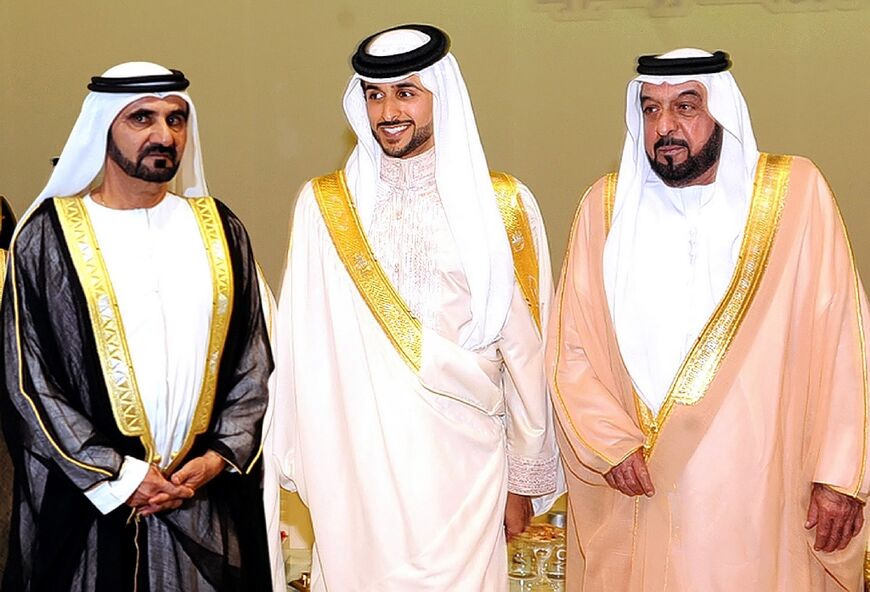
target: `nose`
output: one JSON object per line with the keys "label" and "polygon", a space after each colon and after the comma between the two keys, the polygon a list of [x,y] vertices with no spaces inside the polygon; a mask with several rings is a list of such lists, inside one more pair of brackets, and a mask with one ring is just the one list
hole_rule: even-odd
{"label": "nose", "polygon": [[151,127],[149,140],[153,143],[161,145],[168,145],[172,143],[172,134],[169,125],[164,120],[157,120]]}
{"label": "nose", "polygon": [[676,130],[676,119],[669,109],[663,109],[656,121],[656,132],[659,137],[665,137],[672,133]]}
{"label": "nose", "polygon": [[401,113],[401,107],[398,100],[396,98],[388,96],[383,100],[382,115],[382,119],[385,121],[391,121],[398,120]]}

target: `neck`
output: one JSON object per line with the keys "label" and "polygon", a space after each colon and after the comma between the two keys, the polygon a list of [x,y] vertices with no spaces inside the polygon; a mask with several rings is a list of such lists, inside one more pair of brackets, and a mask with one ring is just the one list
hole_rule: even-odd
{"label": "neck", "polygon": [[136,209],[153,207],[162,201],[168,191],[168,183],[154,183],[132,177],[123,172],[111,159],[107,159],[104,168],[104,175],[102,183],[90,192],[95,201],[106,207],[114,209]]}

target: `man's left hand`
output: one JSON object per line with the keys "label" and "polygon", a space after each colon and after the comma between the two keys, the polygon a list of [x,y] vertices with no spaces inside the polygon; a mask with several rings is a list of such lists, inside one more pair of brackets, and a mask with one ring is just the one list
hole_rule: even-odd
{"label": "man's left hand", "polygon": [[504,520],[506,537],[508,541],[521,534],[530,523],[532,515],[532,508],[531,499],[527,496],[508,492]]}
{"label": "man's left hand", "polygon": [[864,522],[863,511],[865,506],[859,500],[838,492],[822,484],[814,483],[813,486],[805,528],[809,530],[816,526],[816,535],[814,549],[818,551],[831,552],[844,549],[852,538],[860,532]]}

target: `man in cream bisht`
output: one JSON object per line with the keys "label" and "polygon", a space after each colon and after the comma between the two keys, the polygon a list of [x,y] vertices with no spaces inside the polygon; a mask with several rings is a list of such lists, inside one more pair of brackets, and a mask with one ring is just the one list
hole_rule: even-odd
{"label": "man in cream bisht", "polygon": [[551,324],[547,353],[570,495],[568,590],[647,590],[651,591],[748,590],[755,591],[860,590],[867,529],[863,529],[863,503],[868,493],[867,302],[833,196],[819,170],[805,158],[758,153],[745,102],[730,73],[727,54],[682,50],[642,58],[627,94],[627,133],[619,174],[602,177],[586,194],[577,213]]}
{"label": "man in cream bisht", "polygon": [[525,528],[531,509],[529,499],[554,492],[557,458],[545,377],[539,320],[546,316],[552,288],[544,228],[532,194],[510,176],[488,171],[465,85],[444,33],[431,26],[408,25],[376,34],[362,42],[352,61],[355,71],[344,98],[345,113],[359,140],[343,170],[307,183],[298,198],[291,233],[291,243],[279,302],[278,391],[275,454],[286,487],[295,484],[310,510],[315,538],[311,589],[319,591],[494,591],[507,589],[504,523],[510,536]]}
{"label": "man in cream bisht", "polygon": [[259,478],[261,430],[272,363],[255,265],[246,231],[225,205],[207,196],[194,106],[183,73],[142,62],[118,65],[92,80],[79,117],[47,185],[22,219],[12,242],[2,314],[7,398],[2,406],[7,440],[15,465],[16,504],[4,590],[94,590],[262,590],[270,588],[267,542]]}

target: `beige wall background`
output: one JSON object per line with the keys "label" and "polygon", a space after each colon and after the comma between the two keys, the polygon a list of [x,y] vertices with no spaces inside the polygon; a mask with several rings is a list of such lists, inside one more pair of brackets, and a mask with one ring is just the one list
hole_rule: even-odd
{"label": "beige wall background", "polygon": [[349,57],[359,40],[380,28],[412,21],[430,22],[448,30],[469,87],[490,166],[519,176],[536,192],[547,224],[554,263],[559,266],[575,205],[585,187],[617,165],[622,143],[625,83],[633,76],[634,56],[686,46],[728,50],[734,61],[733,72],[747,99],[761,150],[807,155],[819,164],[837,194],[852,237],[858,265],[866,278],[870,269],[870,159],[866,148],[870,126],[868,59],[870,55],[870,0],[207,0],[130,2],[126,0],[0,0],[0,188],[20,214],[39,191],[50,173],[49,159],[59,154],[80,107],[89,77],[125,60],[150,60],[183,70],[193,83],[190,89],[199,113],[208,182],[212,194],[226,201],[247,224],[259,259],[274,288],[279,284],[294,196],[306,179],[339,168],[353,143],[339,103],[350,72]]}

